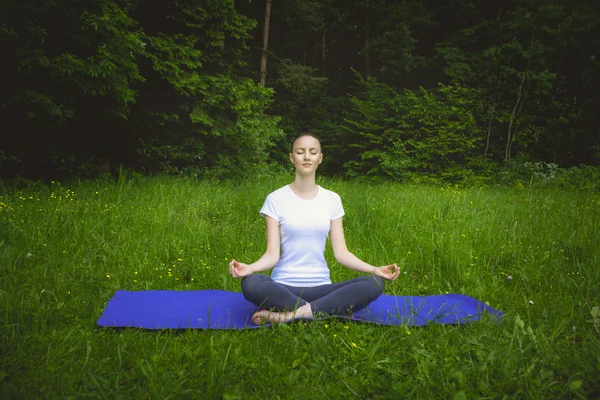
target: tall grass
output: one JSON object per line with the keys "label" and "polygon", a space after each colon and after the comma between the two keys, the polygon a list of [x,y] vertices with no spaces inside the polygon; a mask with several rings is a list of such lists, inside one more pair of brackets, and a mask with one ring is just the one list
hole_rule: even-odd
{"label": "tall grass", "polygon": [[[187,290],[216,289],[239,291],[239,283],[228,276],[227,263],[232,257],[250,263],[264,252],[264,224],[258,213],[267,193],[289,182],[287,175],[242,182],[209,182],[172,178],[138,178],[122,175],[117,181],[101,180],[64,184],[56,183],[0,188],[0,396],[4,398],[66,397],[135,398],[359,398],[588,397],[600,397],[600,316],[593,307],[600,306],[600,195],[552,190],[413,186],[389,184],[368,184],[324,179],[318,183],[341,194],[346,212],[344,221],[348,247],[360,258],[377,266],[396,262],[403,270],[398,280],[387,285],[385,293],[399,295],[461,293],[473,296],[506,313],[501,324],[486,321],[464,326],[395,327],[364,325],[333,320],[305,322],[247,331],[153,331],[99,328],[95,323],[107,302],[117,289],[137,290],[160,289]],[[336,263],[328,246],[326,253],[334,282],[357,275]]]}

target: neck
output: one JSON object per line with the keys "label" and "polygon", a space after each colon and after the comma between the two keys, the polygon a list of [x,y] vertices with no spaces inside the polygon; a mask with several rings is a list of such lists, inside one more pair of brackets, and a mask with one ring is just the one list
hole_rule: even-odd
{"label": "neck", "polygon": [[315,180],[315,175],[305,176],[296,173],[296,177],[294,181],[290,186],[297,192],[302,193],[310,193],[315,190],[317,186]]}

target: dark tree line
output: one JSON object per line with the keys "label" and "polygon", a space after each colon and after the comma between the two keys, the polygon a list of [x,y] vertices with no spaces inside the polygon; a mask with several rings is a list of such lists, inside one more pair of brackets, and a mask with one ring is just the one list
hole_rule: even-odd
{"label": "dark tree line", "polygon": [[454,180],[488,172],[499,165],[516,160],[553,162],[563,166],[599,163],[600,139],[597,123],[599,96],[600,3],[588,0],[485,0],[436,2],[421,0],[273,0],[152,2],[147,0],[57,0],[53,2],[31,0],[20,2],[3,2],[0,9],[1,90],[0,95],[3,138],[0,148],[0,170],[3,177],[19,175],[35,178],[94,174],[123,166],[147,172],[177,172],[234,176],[284,162],[289,140],[299,131],[309,129],[319,133],[330,155],[323,167],[329,173],[402,179],[421,176]]}

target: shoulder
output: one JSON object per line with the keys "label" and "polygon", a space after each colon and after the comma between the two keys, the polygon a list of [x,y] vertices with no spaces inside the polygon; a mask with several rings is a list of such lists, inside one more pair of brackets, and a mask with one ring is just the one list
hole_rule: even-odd
{"label": "shoulder", "polygon": [[272,192],[267,195],[267,200],[274,200],[279,199],[285,197],[289,195],[289,185],[286,185]]}
{"label": "shoulder", "polygon": [[324,196],[325,196],[331,201],[337,203],[337,202],[341,202],[341,197],[335,192],[322,187],[320,187],[320,189]]}

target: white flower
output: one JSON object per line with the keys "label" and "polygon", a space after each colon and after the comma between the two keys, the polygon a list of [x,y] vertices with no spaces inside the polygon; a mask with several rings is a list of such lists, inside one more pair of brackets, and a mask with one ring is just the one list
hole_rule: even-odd
{"label": "white flower", "polygon": [[528,305],[532,305],[535,303],[531,300],[530,299],[528,303],[530,304]]}

